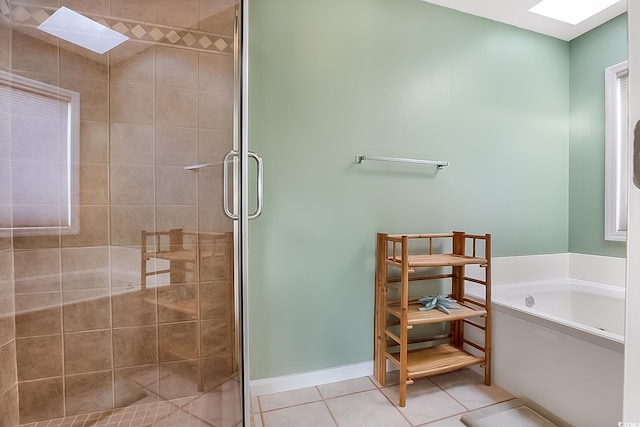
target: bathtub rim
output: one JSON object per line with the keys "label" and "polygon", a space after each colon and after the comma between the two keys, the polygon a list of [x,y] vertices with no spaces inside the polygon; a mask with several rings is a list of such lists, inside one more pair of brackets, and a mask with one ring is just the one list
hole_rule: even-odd
{"label": "bathtub rim", "polygon": [[[584,286],[623,295],[624,301],[624,288],[617,286],[569,278],[535,281],[496,285],[492,288],[491,309],[495,310],[546,328],[554,330],[594,344],[602,346],[624,354],[624,336],[605,331],[601,331],[595,328],[542,312],[533,313],[523,308],[515,307],[511,302],[500,299],[500,292],[515,287],[522,288],[530,286],[545,286],[562,284]],[[468,294],[478,297],[472,291]]]}

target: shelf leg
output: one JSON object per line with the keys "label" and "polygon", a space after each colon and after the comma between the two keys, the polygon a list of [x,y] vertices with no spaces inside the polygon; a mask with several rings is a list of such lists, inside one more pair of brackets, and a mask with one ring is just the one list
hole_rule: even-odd
{"label": "shelf leg", "polygon": [[375,295],[376,300],[375,304],[374,337],[374,377],[382,386],[386,385],[386,337],[385,332],[387,327],[386,323],[387,319],[386,310],[387,290],[386,286],[387,280],[387,269],[386,260],[388,256],[388,251],[387,234],[381,233],[377,233],[376,254]]}

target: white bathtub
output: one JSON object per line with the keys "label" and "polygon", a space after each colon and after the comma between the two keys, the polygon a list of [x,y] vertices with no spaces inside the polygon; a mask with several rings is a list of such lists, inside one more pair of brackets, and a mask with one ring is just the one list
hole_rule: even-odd
{"label": "white bathtub", "polygon": [[[624,349],[624,288],[569,279],[567,280],[534,282],[494,286],[492,294],[493,324],[492,355],[493,381],[516,396],[529,398],[575,426],[584,427],[614,426],[621,421],[622,411]],[[536,303],[530,308],[525,305],[526,296],[532,296]]]}
{"label": "white bathtub", "polygon": [[[497,286],[492,290],[493,309],[578,338],[622,352],[624,348],[624,331],[625,311],[624,288],[573,279],[560,281],[556,280]],[[534,305],[527,307],[527,300]]]}

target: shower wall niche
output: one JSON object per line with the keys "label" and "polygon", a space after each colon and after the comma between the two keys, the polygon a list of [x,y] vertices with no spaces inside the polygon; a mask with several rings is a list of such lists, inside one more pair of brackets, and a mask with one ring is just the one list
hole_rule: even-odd
{"label": "shower wall niche", "polygon": [[[0,17],[0,70],[80,93],[79,184],[79,229],[76,233],[28,234],[0,231],[0,425],[10,426],[133,405],[202,395],[230,383],[236,384],[233,285],[233,223],[224,216],[222,206],[222,166],[192,171],[183,169],[188,165],[220,162],[233,145],[234,37],[235,2],[194,0],[131,0],[69,1],[32,0],[9,3],[11,14]],[[129,40],[102,56],[38,31],[37,25],[63,4],[128,36]],[[0,190],[0,215],[10,215],[12,195]],[[5,155],[0,161],[0,174],[9,174]]]}

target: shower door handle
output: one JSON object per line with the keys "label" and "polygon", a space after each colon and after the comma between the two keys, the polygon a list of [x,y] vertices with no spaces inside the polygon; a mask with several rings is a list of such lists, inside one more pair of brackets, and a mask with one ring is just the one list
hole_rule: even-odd
{"label": "shower door handle", "polygon": [[[232,212],[229,207],[228,174],[229,163],[239,157],[239,152],[236,150],[232,150],[224,157],[223,164],[223,208],[226,215],[233,220],[239,219],[238,213]],[[248,157],[253,159],[256,161],[257,169],[257,203],[256,210],[252,213],[248,215],[248,219],[255,219],[261,215],[263,204],[263,159],[254,152],[248,152]]]}
{"label": "shower door handle", "polygon": [[254,152],[248,151],[248,157],[252,158],[256,161],[257,169],[257,202],[256,209],[253,213],[248,215],[248,219],[255,219],[259,217],[262,213],[263,201],[263,187],[264,183],[263,174],[263,159]]}
{"label": "shower door handle", "polygon": [[[229,207],[228,176],[228,165],[230,161],[235,161],[239,154],[237,150],[230,150],[225,156],[223,160],[223,205],[224,213],[231,219],[236,220],[239,218],[237,213],[232,212]],[[234,182],[235,180],[235,172],[234,174]]]}

